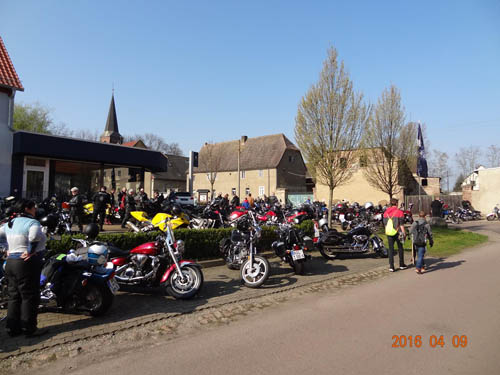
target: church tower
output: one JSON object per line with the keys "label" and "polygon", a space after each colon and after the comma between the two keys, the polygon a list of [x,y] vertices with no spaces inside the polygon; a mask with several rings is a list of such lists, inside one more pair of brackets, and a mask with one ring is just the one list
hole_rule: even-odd
{"label": "church tower", "polygon": [[123,138],[120,134],[118,129],[118,125],[114,97],[114,92],[112,96],[105,129],[104,133],[100,136],[100,141],[106,143],[119,144],[123,144]]}

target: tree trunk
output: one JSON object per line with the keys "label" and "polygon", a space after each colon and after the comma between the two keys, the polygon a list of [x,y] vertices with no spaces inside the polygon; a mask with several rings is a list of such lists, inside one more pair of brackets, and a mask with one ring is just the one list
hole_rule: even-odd
{"label": "tree trunk", "polygon": [[333,188],[329,187],[329,191],[328,210],[328,227],[331,228],[332,218],[332,208],[333,192]]}

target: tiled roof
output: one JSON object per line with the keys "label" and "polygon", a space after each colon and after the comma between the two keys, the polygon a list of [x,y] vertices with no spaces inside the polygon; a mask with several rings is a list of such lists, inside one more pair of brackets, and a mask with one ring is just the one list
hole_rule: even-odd
{"label": "tiled roof", "polygon": [[138,141],[137,140],[135,141],[126,142],[122,144],[123,146],[134,147]]}
{"label": "tiled roof", "polygon": [[[300,151],[283,133],[253,138],[248,138],[245,143],[241,143],[240,165],[242,170],[248,170],[276,168],[280,162],[286,150]],[[238,160],[238,149],[239,139],[234,141],[224,142],[215,144],[214,155],[220,155],[219,171],[233,171],[237,170]],[[205,145],[201,149],[199,153],[199,168],[194,168],[194,172],[206,172],[208,167],[205,161],[209,146]]]}
{"label": "tiled roof", "polygon": [[6,86],[20,91],[24,91],[24,89],[17,74],[1,37],[0,38],[0,86]]}

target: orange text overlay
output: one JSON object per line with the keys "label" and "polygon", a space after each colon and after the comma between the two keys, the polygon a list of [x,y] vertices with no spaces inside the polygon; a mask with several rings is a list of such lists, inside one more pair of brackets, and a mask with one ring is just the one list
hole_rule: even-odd
{"label": "orange text overlay", "polygon": [[455,335],[451,337],[446,337],[442,335],[432,335],[428,337],[424,337],[420,335],[392,335],[392,348],[419,348],[427,346],[433,348],[443,348],[446,346],[450,346],[456,348],[463,348],[467,347],[468,341],[467,335]]}

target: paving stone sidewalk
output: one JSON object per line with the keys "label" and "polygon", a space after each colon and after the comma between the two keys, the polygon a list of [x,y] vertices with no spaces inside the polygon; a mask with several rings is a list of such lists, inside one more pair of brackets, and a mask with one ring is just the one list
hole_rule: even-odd
{"label": "paving stone sidewalk", "polygon": [[[119,292],[110,311],[103,317],[96,318],[82,314],[64,314],[48,310],[39,313],[39,328],[50,328],[50,333],[39,338],[27,339],[23,337],[10,338],[6,335],[4,323],[0,323],[0,360],[5,358],[120,331],[133,327],[203,310],[250,300],[268,295],[279,294],[293,289],[318,290],[337,279],[341,279],[346,286],[356,284],[358,275],[373,271],[375,276],[386,272],[387,260],[375,258],[370,256],[352,259],[341,259],[327,262],[316,253],[312,260],[306,264],[306,274],[302,276],[295,275],[287,264],[282,264],[275,258],[271,260],[272,269],[270,278],[262,288],[252,289],[242,286],[239,277],[239,272],[230,270],[223,266],[204,268],[205,283],[199,296],[191,300],[179,301],[164,295],[163,290],[152,291],[130,288]],[[0,309],[0,316],[4,316],[6,311]]]}

